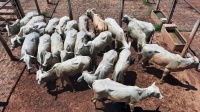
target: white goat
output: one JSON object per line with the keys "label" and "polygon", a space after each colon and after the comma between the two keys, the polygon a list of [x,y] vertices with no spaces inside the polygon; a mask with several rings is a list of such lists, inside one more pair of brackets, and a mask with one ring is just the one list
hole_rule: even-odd
{"label": "white goat", "polygon": [[57,54],[59,50],[60,51],[63,50],[64,45],[63,42],[63,41],[60,35],[55,31],[51,36],[51,50],[52,54]]}
{"label": "white goat", "polygon": [[142,46],[148,43],[151,37],[155,31],[155,30],[154,26],[150,23],[142,21],[137,20],[136,18],[132,18],[127,15],[124,15],[123,19],[122,17],[122,21],[126,23],[128,26],[128,36],[130,37],[135,41],[137,41],[137,46],[138,52],[141,52]]}
{"label": "white goat", "polygon": [[112,79],[117,82],[122,83],[124,82],[124,76],[131,62],[131,52],[130,50],[131,42],[129,42],[129,47],[127,48],[125,48],[120,52],[118,61],[117,62],[115,66],[114,73],[112,75]]}
{"label": "white goat", "polygon": [[124,36],[124,32],[122,28],[119,26],[115,20],[111,18],[107,18],[106,20],[105,18],[105,21],[107,25],[108,29],[112,34],[115,38],[115,48],[119,47],[117,46],[118,44],[119,41],[122,45],[123,44],[124,47],[128,47],[128,43],[126,41]]}
{"label": "white goat", "polygon": [[78,31],[78,22],[75,20],[71,20],[69,21],[68,21],[66,26],[64,30],[64,31],[69,30],[70,30],[74,29]]}
{"label": "white goat", "polygon": [[41,52],[47,52],[45,51],[50,52],[51,50],[51,44],[50,35],[49,34],[45,34],[39,38],[39,42],[37,56],[37,61],[41,64],[43,64],[44,60],[43,53]]}
{"label": "white goat", "polygon": [[29,72],[30,74],[30,69],[32,68],[32,64],[34,60],[36,60],[35,56],[37,55],[38,46],[39,40],[39,34],[35,32],[33,32],[31,33],[27,35],[26,34],[27,38],[26,37],[22,46],[21,53],[21,57],[20,61],[24,61],[26,64]]}
{"label": "white goat", "polygon": [[80,76],[77,80],[77,82],[81,82],[84,79],[87,83],[89,87],[92,87],[92,82],[93,84],[94,80],[107,78],[107,76],[111,73],[118,58],[118,55],[116,51],[115,50],[111,50],[105,53],[104,54],[103,59],[99,64],[94,74],[89,73],[88,71],[84,71],[82,74],[82,76]]}
{"label": "white goat", "polygon": [[[131,112],[135,111],[134,110],[134,105],[138,102],[148,97],[152,97],[151,96],[161,99],[163,98],[162,94],[161,94],[159,89],[154,83],[150,86],[146,88],[140,88],[136,86],[127,86],[111,80],[112,79],[107,78],[105,79],[95,80],[93,84],[92,84],[94,95],[94,96],[92,99],[96,109],[96,102],[97,100],[101,100],[103,98],[107,98],[111,100],[113,102],[124,102],[128,105],[129,103]],[[102,103],[104,104],[103,100]]]}
{"label": "white goat", "polygon": [[10,36],[18,33],[21,27],[27,24],[32,18],[32,17],[40,15],[37,13],[39,12],[34,11],[32,12],[30,12],[25,15],[26,16],[21,19],[22,20],[17,19],[15,23],[11,25],[7,24],[6,27],[5,27],[8,33],[8,36]]}
{"label": "white goat", "polygon": [[43,52],[42,53],[43,61],[42,66],[45,71],[50,69],[51,67],[52,69],[52,65],[53,66],[57,63],[61,62],[60,55],[58,51],[57,54],[53,54],[50,52],[45,51]]}
{"label": "white goat", "polygon": [[75,44],[76,43],[77,31],[74,29],[70,30],[65,31],[65,35],[66,35],[64,43],[64,50],[65,50],[69,52],[74,52]]}
{"label": "white goat", "polygon": [[59,19],[57,18],[54,18],[50,19],[46,28],[45,27],[45,32],[51,35],[53,32],[54,34],[55,28],[58,24],[59,23]]}
{"label": "white goat", "polygon": [[61,62],[63,62],[74,57],[74,52],[69,52],[65,50],[59,51],[60,53],[59,52],[60,56]]}
{"label": "white goat", "polygon": [[23,36],[28,34],[34,31],[40,33],[40,35],[44,34],[45,31],[44,31],[47,24],[44,22],[37,22],[35,23],[34,23],[30,25],[26,25],[22,27],[21,27],[20,31],[17,36],[21,37],[22,39],[23,37]]}
{"label": "white goat", "polygon": [[11,48],[12,50],[17,47],[22,45],[26,36],[24,35],[27,35],[32,32],[36,32],[40,33],[40,34],[44,32],[44,28],[46,25],[47,24],[42,21],[44,21],[44,17],[42,16],[36,16],[32,18],[26,25],[21,27],[19,32],[18,35],[17,35],[13,38],[11,38]]}
{"label": "white goat", "polygon": [[75,89],[69,79],[69,76],[74,76],[78,74],[78,73],[82,73],[82,71],[87,70],[89,69],[91,61],[91,58],[87,56],[77,56],[77,57],[70,59],[61,63],[58,63],[53,66],[49,71],[39,74],[37,74],[36,79],[37,81],[38,79],[38,84],[40,84],[44,81],[48,81],[47,80],[52,78],[50,77],[54,77],[56,76],[61,79],[62,85],[63,87],[64,85],[64,79],[73,89],[74,92],[75,90]]}
{"label": "white goat", "polygon": [[85,15],[83,15],[79,17],[79,24],[78,22],[79,31],[83,30],[84,31],[89,31],[89,18]]}
{"label": "white goat", "polygon": [[61,17],[59,22],[57,26],[55,27],[56,29],[55,30],[61,35],[63,35],[64,31],[64,29],[66,26],[68,21],[70,21],[70,18],[68,16],[65,16]]}
{"label": "white goat", "polygon": [[105,49],[107,45],[108,46],[111,48],[112,42],[112,35],[110,31],[103,31],[105,32],[101,32],[94,40],[90,41],[89,40],[87,44],[83,44],[83,46],[77,48],[79,49],[76,51],[76,55],[83,55],[90,56],[92,58],[92,62],[96,69],[97,64],[96,66],[96,59],[97,53]]}
{"label": "white goat", "polygon": [[171,72],[182,71],[182,70],[192,68],[196,68],[199,72],[200,70],[200,66],[199,59],[195,56],[194,56],[190,58],[182,58],[179,54],[175,54],[171,53],[170,52],[166,50],[162,47],[156,44],[147,44],[143,46],[141,54],[143,65],[150,61],[158,65],[165,67],[161,80],[162,81],[165,76]]}
{"label": "white goat", "polygon": [[[78,52],[79,50],[83,45],[84,44],[86,44],[90,39],[91,41],[91,39],[93,35],[92,33],[81,30],[81,31],[77,33],[77,36],[75,45],[74,52],[75,56],[79,54]],[[89,53],[84,53],[87,54]],[[82,55],[84,55],[83,53]]]}

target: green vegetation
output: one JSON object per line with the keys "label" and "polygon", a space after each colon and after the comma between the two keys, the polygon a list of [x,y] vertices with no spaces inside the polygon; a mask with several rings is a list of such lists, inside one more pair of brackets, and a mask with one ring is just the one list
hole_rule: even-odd
{"label": "green vegetation", "polygon": [[162,25],[155,23],[154,26],[156,31],[161,31]]}
{"label": "green vegetation", "polygon": [[41,15],[46,16],[47,14],[47,12],[41,12]]}
{"label": "green vegetation", "polygon": [[143,4],[147,6],[151,6],[152,4],[146,1],[147,0],[142,0]]}
{"label": "green vegetation", "polygon": [[150,7],[147,12],[149,17],[150,17],[151,13],[152,13],[153,7]]}

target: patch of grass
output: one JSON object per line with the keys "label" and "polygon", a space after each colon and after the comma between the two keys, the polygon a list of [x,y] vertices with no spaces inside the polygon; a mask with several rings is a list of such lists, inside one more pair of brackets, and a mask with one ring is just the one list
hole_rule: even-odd
{"label": "patch of grass", "polygon": [[148,2],[146,1],[148,0],[142,0],[143,4],[147,6],[151,6],[152,4]]}
{"label": "patch of grass", "polygon": [[150,7],[147,12],[149,17],[150,17],[151,13],[152,13],[153,7]]}
{"label": "patch of grass", "polygon": [[41,12],[41,15],[46,16],[47,14],[47,12]]}
{"label": "patch of grass", "polygon": [[161,31],[162,25],[155,23],[154,26],[156,31]]}

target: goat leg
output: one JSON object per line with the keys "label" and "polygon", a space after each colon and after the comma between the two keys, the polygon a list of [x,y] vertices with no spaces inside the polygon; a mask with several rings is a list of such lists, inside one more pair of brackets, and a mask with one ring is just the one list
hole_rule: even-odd
{"label": "goat leg", "polygon": [[165,67],[163,74],[162,73],[161,83],[165,82],[164,81],[163,79],[171,72],[166,68]]}
{"label": "goat leg", "polygon": [[70,86],[73,90],[73,92],[77,92],[76,91],[74,87],[68,77],[65,77],[64,79]]}

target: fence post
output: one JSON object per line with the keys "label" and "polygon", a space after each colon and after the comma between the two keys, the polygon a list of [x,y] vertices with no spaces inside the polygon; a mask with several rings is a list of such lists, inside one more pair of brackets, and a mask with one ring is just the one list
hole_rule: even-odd
{"label": "fence post", "polygon": [[0,35],[0,40],[7,53],[12,61],[16,61],[17,60],[13,55],[11,51],[3,38],[1,34]]}
{"label": "fence post", "polygon": [[48,4],[50,4],[49,0],[46,0]]}
{"label": "fence post", "polygon": [[73,20],[73,17],[71,5],[71,0],[67,0],[68,4],[69,12],[70,19]]}
{"label": "fence post", "polygon": [[160,0],[157,0],[155,11],[156,9],[156,11],[160,9],[159,8]]}
{"label": "fence post", "polygon": [[167,23],[169,23],[167,24],[171,23],[171,21],[174,11],[175,8],[177,3],[177,0],[173,0],[172,4],[169,15]]}
{"label": "fence post", "polygon": [[121,21],[123,14],[124,4],[124,0],[121,0],[120,5],[120,12],[119,25],[122,26],[122,21]]}
{"label": "fence post", "polygon": [[188,38],[186,44],[184,47],[181,53],[181,55],[183,58],[190,45],[192,41],[193,40],[196,33],[200,25],[200,19],[198,19],[195,24],[189,36],[189,40]]}
{"label": "fence post", "polygon": [[38,3],[38,1],[36,0],[34,0],[35,2],[36,7],[39,14],[40,16],[41,14],[40,9]]}
{"label": "fence post", "polygon": [[17,14],[18,19],[19,18],[23,18],[25,15],[20,3],[19,0],[11,0],[11,3],[14,8],[14,9]]}
{"label": "fence post", "polygon": [[18,1],[20,0],[15,0],[17,5],[17,7],[22,17],[22,19],[25,15],[20,2]]}

